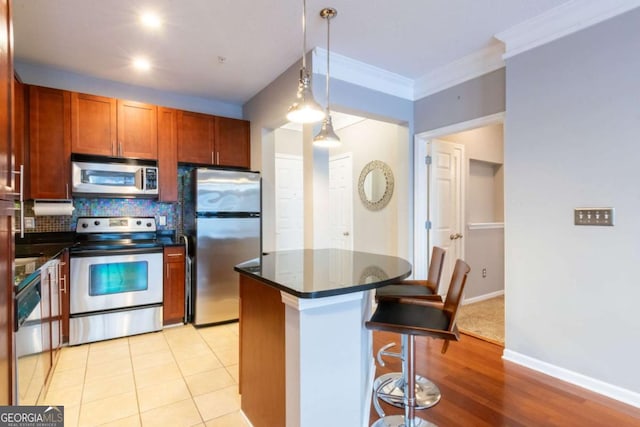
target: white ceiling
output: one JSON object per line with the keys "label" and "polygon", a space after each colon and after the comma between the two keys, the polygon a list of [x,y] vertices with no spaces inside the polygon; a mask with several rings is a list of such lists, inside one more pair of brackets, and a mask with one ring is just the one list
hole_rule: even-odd
{"label": "white ceiling", "polygon": [[[241,104],[248,100],[301,57],[302,47],[301,13],[303,0],[13,0],[13,11],[15,43],[15,58],[19,61],[41,64],[103,79]],[[569,0],[405,0],[398,2],[378,0],[307,0],[308,51],[317,46],[326,48],[326,21],[319,17],[319,11],[326,6],[337,8],[338,15],[331,23],[331,51],[347,57],[413,79],[418,79],[436,69],[498,43],[492,36]],[[151,31],[138,24],[138,14],[151,9],[161,15],[166,24],[158,30]],[[133,70],[130,63],[134,56],[146,56],[152,63],[152,70],[144,74]],[[226,58],[224,63],[219,63],[218,56]]]}

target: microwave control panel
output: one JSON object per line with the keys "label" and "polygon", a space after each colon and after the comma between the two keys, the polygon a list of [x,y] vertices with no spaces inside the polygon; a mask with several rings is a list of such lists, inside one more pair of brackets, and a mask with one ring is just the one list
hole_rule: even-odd
{"label": "microwave control panel", "polygon": [[148,190],[152,190],[157,189],[157,169],[155,168],[145,168],[145,189]]}

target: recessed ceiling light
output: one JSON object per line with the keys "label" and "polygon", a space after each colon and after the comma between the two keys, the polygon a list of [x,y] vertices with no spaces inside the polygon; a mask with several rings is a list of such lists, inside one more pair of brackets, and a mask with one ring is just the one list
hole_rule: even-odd
{"label": "recessed ceiling light", "polygon": [[160,27],[162,23],[162,21],[158,15],[152,12],[145,12],[141,14],[140,19],[141,23],[146,27],[155,29]]}
{"label": "recessed ceiling light", "polygon": [[147,59],[143,58],[135,58],[133,61],[133,65],[137,70],[142,71],[148,71],[151,69],[151,65],[149,61]]}

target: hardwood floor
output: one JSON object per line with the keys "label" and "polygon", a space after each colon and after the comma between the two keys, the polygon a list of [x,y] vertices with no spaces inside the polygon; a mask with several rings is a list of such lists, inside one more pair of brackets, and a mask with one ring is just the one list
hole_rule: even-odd
{"label": "hardwood floor", "polygon": [[[640,426],[640,409],[619,402],[509,362],[501,360],[503,347],[463,334],[461,341],[451,344],[446,354],[441,354],[442,341],[420,338],[416,339],[417,373],[427,377],[438,385],[442,394],[442,399],[436,406],[416,413],[421,417],[440,426],[579,426]],[[374,352],[389,342],[398,343],[394,349],[399,349],[399,336],[391,333],[374,332]],[[400,359],[386,358],[387,366],[382,368],[378,365],[376,375],[400,370]],[[401,414],[402,410],[383,404],[383,408],[387,414]],[[372,406],[371,413],[371,423],[379,417]]]}

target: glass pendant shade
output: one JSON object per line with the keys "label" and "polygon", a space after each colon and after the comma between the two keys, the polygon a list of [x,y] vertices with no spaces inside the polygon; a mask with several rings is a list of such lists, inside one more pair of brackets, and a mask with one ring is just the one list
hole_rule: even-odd
{"label": "glass pendant shade", "polygon": [[[290,122],[297,123],[315,123],[320,121],[325,117],[325,113],[321,106],[315,101],[310,85],[309,77],[305,76],[300,79],[299,89],[297,96],[298,100],[290,106],[287,114],[287,118]],[[301,70],[302,75],[305,71]]]}

